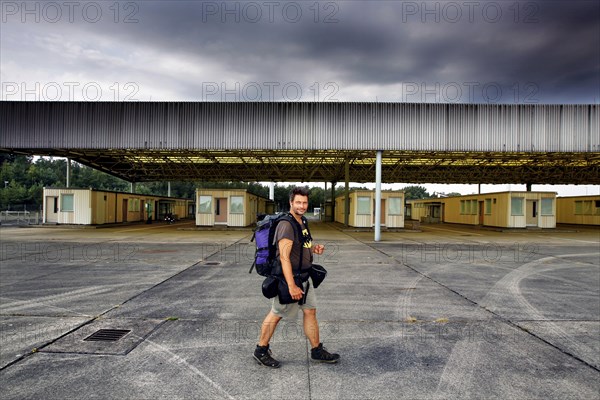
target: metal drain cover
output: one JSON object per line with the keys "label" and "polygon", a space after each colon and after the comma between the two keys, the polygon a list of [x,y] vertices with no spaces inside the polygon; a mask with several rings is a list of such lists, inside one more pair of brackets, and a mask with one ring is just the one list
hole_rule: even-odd
{"label": "metal drain cover", "polygon": [[221,264],[220,262],[214,261],[207,261],[209,262],[205,262],[204,265],[212,266],[216,266]]}
{"label": "metal drain cover", "polygon": [[112,329],[100,329],[84,339],[84,341],[117,341],[129,333],[132,330]]}
{"label": "metal drain cover", "polygon": [[129,318],[108,318],[104,319],[98,319],[88,324],[84,325],[61,337],[54,342],[41,349],[40,352],[57,353],[92,354],[115,355],[126,355],[143,342],[166,321],[165,320],[149,319],[138,320]]}

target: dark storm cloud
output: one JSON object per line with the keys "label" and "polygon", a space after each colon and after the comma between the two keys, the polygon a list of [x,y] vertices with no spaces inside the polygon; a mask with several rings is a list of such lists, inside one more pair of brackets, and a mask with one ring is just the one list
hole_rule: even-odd
{"label": "dark storm cloud", "polygon": [[[462,101],[587,103],[600,101],[600,3],[595,1],[552,1],[408,2],[404,1],[294,2],[236,2],[150,1],[121,3],[119,23],[115,23],[107,4],[102,4],[106,17],[94,23],[84,21],[29,24],[16,23],[10,14],[3,23],[2,81],[11,80],[16,68],[29,69],[32,75],[55,74],[70,79],[84,73],[93,78],[109,74],[111,78],[139,82],[157,101],[162,96],[188,100],[221,100],[225,90],[231,92],[224,100],[252,100],[239,95],[244,87],[271,90],[275,81],[279,86],[273,92],[274,100],[286,99],[282,86],[295,84],[303,89],[303,100],[315,100],[315,86],[323,93],[327,83],[336,84],[335,99],[354,101]],[[7,40],[12,35],[26,35],[30,39],[18,46]],[[456,87],[463,91],[459,98],[450,95]],[[40,61],[37,69],[30,66],[35,57]],[[502,92],[502,97],[493,97],[497,89]],[[129,23],[122,23],[127,14],[131,17]]]}

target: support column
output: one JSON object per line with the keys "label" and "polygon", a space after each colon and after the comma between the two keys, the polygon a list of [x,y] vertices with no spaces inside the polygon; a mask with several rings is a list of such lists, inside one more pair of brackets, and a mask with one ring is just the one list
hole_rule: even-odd
{"label": "support column", "polygon": [[130,193],[135,193],[136,191],[136,186],[137,186],[136,182],[130,182]]}
{"label": "support column", "polygon": [[274,201],[274,189],[275,183],[273,182],[271,182],[269,188],[269,199],[272,201]]}
{"label": "support column", "polygon": [[531,192],[532,190],[532,185],[531,183],[527,183],[526,186],[526,190],[527,192]]}
{"label": "support column", "polygon": [[168,181],[168,188],[167,197],[171,197],[171,183],[172,182]]}
{"label": "support column", "polygon": [[324,182],[324,183],[323,202],[321,218],[321,221],[326,221],[327,217],[326,210],[326,206],[327,188],[327,181]]}
{"label": "support column", "polygon": [[331,190],[332,208],[331,206],[332,213],[331,218],[331,222],[335,222],[335,217],[336,213],[335,208],[336,204],[335,199],[335,188],[336,182],[332,181],[334,182],[331,182]]}
{"label": "support column", "polygon": [[382,152],[380,149],[376,154],[376,182],[375,205],[375,219],[374,230],[375,232],[374,237],[374,241],[376,242],[380,241],[381,235],[381,222],[380,224],[382,210],[381,209],[381,191],[382,169]]}
{"label": "support column", "polygon": [[344,214],[344,224],[347,228],[349,225],[349,215],[350,211],[349,198],[349,175],[350,175],[349,171],[350,167],[348,158],[345,161],[345,191]]}
{"label": "support column", "polygon": [[66,169],[66,187],[68,188],[70,187],[71,169],[71,162],[70,158],[67,158]]}

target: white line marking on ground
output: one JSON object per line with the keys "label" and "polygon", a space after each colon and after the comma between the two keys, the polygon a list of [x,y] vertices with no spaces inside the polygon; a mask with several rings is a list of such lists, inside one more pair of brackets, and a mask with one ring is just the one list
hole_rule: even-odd
{"label": "white line marking on ground", "polygon": [[160,351],[166,353],[170,356],[172,360],[176,361],[176,365],[181,365],[185,367],[189,370],[195,375],[199,377],[222,395],[231,400],[235,400],[235,398],[225,391],[222,387],[212,380],[200,370],[194,366],[190,364],[183,358],[174,353],[165,347],[146,338],[146,342]]}
{"label": "white line marking on ground", "polygon": [[[510,304],[527,313],[531,320],[547,322],[547,328],[550,333],[549,342],[554,342],[555,346],[559,348],[563,346],[578,357],[585,359],[585,354],[595,351],[585,344],[576,342],[558,325],[550,321],[536,308],[529,303],[522,294],[519,284],[525,278],[543,272],[564,268],[564,265],[551,265],[546,263],[562,258],[593,255],[598,253],[587,253],[583,254],[569,254],[547,257],[524,264],[506,275],[492,287],[484,299],[478,302],[480,306],[498,312],[493,309],[493,305]],[[470,381],[477,367],[475,362],[480,352],[481,342],[468,343],[466,339],[462,339],[455,344],[444,367],[443,373],[440,377],[436,391],[433,397],[441,399],[462,395],[471,388],[462,383]]]}

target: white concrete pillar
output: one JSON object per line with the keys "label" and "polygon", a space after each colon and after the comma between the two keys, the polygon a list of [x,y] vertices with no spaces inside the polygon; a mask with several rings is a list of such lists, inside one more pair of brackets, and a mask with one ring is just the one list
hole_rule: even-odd
{"label": "white concrete pillar", "polygon": [[67,158],[66,169],[66,187],[68,188],[70,187],[71,169],[71,162],[70,158]]}
{"label": "white concrete pillar", "polygon": [[321,219],[322,221],[326,221],[326,216],[327,218],[326,211],[326,206],[327,188],[327,181],[325,181],[324,184],[323,203],[323,205],[321,211]]}
{"label": "white concrete pillar", "polygon": [[344,214],[344,224],[347,228],[349,225],[349,215],[350,211],[349,196],[349,186],[350,174],[349,169],[350,171],[349,161],[347,158],[345,161],[345,191]]}
{"label": "white concrete pillar", "polygon": [[382,213],[381,206],[381,191],[382,169],[382,151],[378,150],[376,154],[376,180],[375,203],[375,217],[374,232],[375,230],[374,239],[376,242],[380,241],[381,235],[381,224],[380,222]]}

